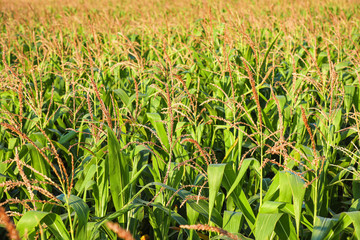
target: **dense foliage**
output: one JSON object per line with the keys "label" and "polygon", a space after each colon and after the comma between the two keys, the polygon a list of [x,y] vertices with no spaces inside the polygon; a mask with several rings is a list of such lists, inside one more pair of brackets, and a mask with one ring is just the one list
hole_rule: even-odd
{"label": "dense foliage", "polygon": [[115,239],[119,236],[125,239],[206,239],[354,239],[360,237],[360,139],[360,5],[355,1],[342,1],[315,3],[304,1],[246,1],[178,1],[171,3],[164,1],[69,1],[36,0],[30,3],[17,0],[0,2],[0,219],[3,224],[0,235],[9,230],[11,239],[18,235],[7,217],[11,216],[20,237],[32,239]]}

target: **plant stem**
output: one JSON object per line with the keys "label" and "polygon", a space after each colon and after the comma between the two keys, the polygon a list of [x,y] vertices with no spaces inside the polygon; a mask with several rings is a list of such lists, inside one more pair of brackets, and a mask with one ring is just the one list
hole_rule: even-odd
{"label": "plant stem", "polygon": [[69,195],[65,194],[66,198],[65,196],[66,202],[66,207],[68,215],[69,220],[70,230],[71,239],[73,240],[75,239],[74,236],[74,232],[73,225],[71,217],[71,210],[69,204]]}
{"label": "plant stem", "polygon": [[263,183],[263,142],[262,129],[260,126],[261,131],[260,132],[261,136],[260,134],[260,141],[261,155],[260,176],[260,208],[262,205],[262,199]]}
{"label": "plant stem", "polygon": [[315,185],[314,200],[314,213],[313,226],[315,226],[317,214],[318,201],[317,197],[318,199],[318,177],[315,181]]}

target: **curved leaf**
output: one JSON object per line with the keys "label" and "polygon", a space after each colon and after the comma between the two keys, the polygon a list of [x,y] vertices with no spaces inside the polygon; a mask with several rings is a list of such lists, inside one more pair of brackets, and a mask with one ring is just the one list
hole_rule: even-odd
{"label": "curved leaf", "polygon": [[87,237],[87,224],[89,216],[89,208],[85,202],[80,198],[76,196],[72,195],[71,194],[67,200],[67,196],[63,194],[60,195],[56,197],[64,202],[68,202],[69,206],[75,211],[78,219],[78,227],[76,230],[76,238],[79,239],[86,239]]}
{"label": "curved leaf", "polygon": [[216,196],[220,188],[226,164],[210,164],[208,167],[208,171],[209,191],[209,221],[211,216],[214,207],[215,201]]}
{"label": "curved leaf", "polygon": [[20,237],[24,237],[26,235],[24,234],[29,234],[34,231],[35,231],[37,226],[40,224],[45,223],[54,235],[56,239],[66,240],[70,239],[69,233],[64,225],[64,224],[59,215],[53,213],[37,211],[29,211],[24,214],[19,221],[17,225],[17,229],[19,232]]}

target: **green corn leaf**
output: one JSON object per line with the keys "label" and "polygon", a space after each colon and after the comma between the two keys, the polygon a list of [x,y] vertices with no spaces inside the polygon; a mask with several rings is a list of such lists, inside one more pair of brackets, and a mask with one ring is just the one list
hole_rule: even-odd
{"label": "green corn leaf", "polygon": [[295,228],[293,225],[293,224],[292,220],[290,216],[284,214],[279,220],[275,228],[275,232],[279,237],[279,239],[289,239],[294,240],[298,239]]}
{"label": "green corn leaf", "polygon": [[356,236],[360,236],[360,211],[355,211],[351,212],[344,212],[340,214],[335,216],[334,219],[337,223],[332,227],[331,227],[329,232],[327,236],[325,237],[328,239],[335,239],[351,224],[353,224]]}
{"label": "green corn leaf", "polygon": [[337,219],[326,218],[317,216],[315,222],[314,228],[311,239],[314,240],[321,240],[325,239],[325,238],[337,221]]}
{"label": "green corn leaf", "polygon": [[345,86],[344,87],[345,91],[344,102],[346,112],[348,113],[353,104],[355,104],[353,98],[354,100],[354,98],[356,87],[352,85],[347,85]]}
{"label": "green corn leaf", "polygon": [[121,151],[120,143],[113,132],[109,127],[108,130],[108,145],[109,151],[108,162],[109,170],[110,190],[116,211],[121,210],[127,202],[129,196],[128,191],[124,192],[122,191],[126,186],[129,182],[129,167],[127,159]]}
{"label": "green corn leaf", "polygon": [[166,131],[160,115],[157,113],[147,113],[147,116],[152,125],[155,129],[157,134],[161,141],[161,144],[168,150],[170,150],[170,146],[168,138],[167,133]]}
{"label": "green corn leaf", "polygon": [[87,224],[89,217],[89,212],[90,212],[89,208],[85,202],[80,198],[71,194],[68,198],[66,195],[62,194],[58,196],[57,197],[57,198],[65,203],[68,203],[71,208],[75,211],[78,221],[78,225],[76,231],[76,235],[75,235],[77,239],[86,239],[87,237]]}
{"label": "green corn leaf", "polygon": [[276,41],[280,35],[280,31],[272,41],[269,46],[260,65],[260,70],[265,71],[264,67],[265,69],[265,66],[266,60],[271,50],[276,42]]}
{"label": "green corn leaf", "polygon": [[126,92],[122,89],[117,89],[113,90],[113,91],[116,95],[120,97],[120,98],[124,104],[125,107],[131,112],[133,109],[132,104],[131,104],[133,99],[130,99],[130,98]]}
{"label": "green corn leaf", "polygon": [[[188,223],[191,225],[197,224],[196,223],[199,217],[199,212],[195,211],[187,202],[186,204],[186,215],[188,219]],[[200,239],[196,233],[195,230],[190,230],[189,233],[189,238],[191,239],[200,240]]]}
{"label": "green corn leaf", "polygon": [[279,197],[280,181],[279,172],[273,177],[272,182],[268,190],[265,195],[264,199],[262,200],[265,202],[270,200],[271,201],[278,201]]}
{"label": "green corn leaf", "polygon": [[77,182],[78,185],[79,183],[79,187],[77,189],[78,192],[81,193],[86,190],[87,185],[91,180],[94,176],[96,172],[97,168],[97,167],[94,163],[87,168],[85,169],[87,170],[85,175],[84,178]]}
{"label": "green corn leaf", "polygon": [[[282,214],[289,212],[287,209],[288,207],[291,213],[292,211],[291,209],[292,205],[286,207],[288,204],[281,202],[265,201],[261,207],[258,215],[256,221],[255,229],[255,233],[256,239],[270,239],[276,232],[283,236],[285,235],[291,238],[293,238],[296,233],[292,225],[286,217],[287,215]],[[279,223],[278,222],[283,216],[283,221]]]}
{"label": "green corn leaf", "polygon": [[[255,222],[255,215],[244,192],[241,188],[236,188],[233,191],[230,196],[231,196],[233,200],[236,205],[243,213],[251,229],[253,229]],[[235,173],[230,164],[227,164],[223,178],[223,182],[222,183],[224,187],[227,191],[229,191],[233,183],[236,179],[236,177]]]}
{"label": "green corn leaf", "polygon": [[154,182],[153,182],[144,187],[145,188],[146,188],[152,185],[155,185],[163,187],[168,190],[173,191],[171,192],[176,192],[181,199],[184,200],[187,199],[187,200],[187,202],[192,209],[198,212],[207,219],[209,219],[217,225],[222,227],[222,217],[220,213],[218,212],[216,208],[213,208],[211,216],[209,213],[209,203],[203,200],[199,200],[198,203],[196,199],[188,199],[187,196],[193,195],[191,196],[196,196],[185,190],[181,190],[179,191],[174,188],[173,188],[162,183]]}
{"label": "green corn leaf", "polygon": [[270,239],[270,237],[274,232],[274,230],[278,221],[284,213],[260,213],[257,217],[255,232],[256,239],[261,239],[265,240]]}
{"label": "green corn leaf", "polygon": [[40,224],[45,223],[48,227],[51,232],[55,237],[55,239],[62,240],[70,240],[70,236],[64,224],[59,215],[53,213],[37,211],[29,211],[24,214],[19,221],[16,226],[19,233],[20,237],[24,237],[25,233],[30,234],[35,231],[36,227]]}
{"label": "green corn leaf", "polygon": [[357,199],[357,200],[353,202],[353,203],[349,209],[349,212],[355,211],[359,211],[360,209],[360,199]]}
{"label": "green corn leaf", "polygon": [[[26,147],[28,148],[31,158],[32,165],[34,168],[35,169],[41,173],[46,176],[49,176],[50,174],[50,167],[49,165],[36,148],[30,144],[27,144]],[[44,181],[44,177],[42,176],[37,174],[36,176],[40,181]]]}
{"label": "green corn leaf", "polygon": [[139,177],[148,166],[149,165],[143,165],[145,166],[141,166],[143,167],[133,175],[129,182],[122,190],[119,194],[120,195],[122,194],[130,188],[131,184],[132,184],[137,181]]}
{"label": "green corn leaf", "polygon": [[360,211],[355,211],[357,212],[348,212],[343,214],[346,214],[350,218],[354,227],[355,231],[355,233],[358,239],[360,236]]}
{"label": "green corn leaf", "polygon": [[71,131],[66,134],[60,137],[59,143],[62,145],[67,144],[65,143],[69,143],[69,141],[76,137],[77,133],[78,132],[72,131]]}
{"label": "green corn leaf", "polygon": [[227,194],[226,198],[228,198],[234,190],[235,188],[239,187],[239,184],[243,177],[246,172],[246,170],[253,164],[257,164],[259,168],[260,166],[260,165],[258,161],[254,158],[248,158],[243,160],[240,170],[236,177],[236,178]]}
{"label": "green corn leaf", "polygon": [[288,180],[288,178],[286,172],[279,172],[279,178],[280,188],[279,197],[278,201],[283,202],[290,203],[292,199],[292,192],[288,190],[292,187],[290,187],[290,183]]}
{"label": "green corn leaf", "polygon": [[300,223],[302,207],[304,197],[306,189],[305,186],[305,182],[299,177],[292,173],[286,172],[287,180],[289,184],[291,190],[293,203],[294,207],[294,212],[296,224],[296,229],[298,234],[299,234],[300,228]]}
{"label": "green corn leaf", "polygon": [[240,230],[242,226],[243,218],[243,214],[242,212],[232,211],[224,211],[223,220],[223,229],[229,232],[234,233],[238,233]]}
{"label": "green corn leaf", "polygon": [[[153,206],[161,210],[165,213],[170,215],[170,217],[176,221],[179,225],[185,225],[189,223],[181,216],[181,215],[174,211],[163,206],[158,203],[150,203],[150,206]],[[149,202],[144,201],[140,200],[137,201],[144,203],[144,206],[148,206]],[[188,232],[187,230],[186,232]]]}
{"label": "green corn leaf", "polygon": [[214,207],[215,201],[215,199],[220,188],[225,168],[226,164],[210,164],[208,167],[208,172],[207,170],[208,175],[209,187],[209,222]]}

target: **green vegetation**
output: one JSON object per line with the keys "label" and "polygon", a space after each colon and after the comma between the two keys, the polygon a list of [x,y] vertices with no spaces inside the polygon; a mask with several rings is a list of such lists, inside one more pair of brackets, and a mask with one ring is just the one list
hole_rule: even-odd
{"label": "green vegetation", "polygon": [[[17,1],[0,1],[0,205],[1,235],[8,231],[12,239],[46,239],[184,239],[360,239],[360,4],[355,1],[327,1],[320,3],[301,1],[225,1],[221,3],[209,1],[144,1],[62,1],[36,0],[31,4]],[[11,216],[18,233],[14,229],[7,216]]]}

